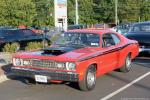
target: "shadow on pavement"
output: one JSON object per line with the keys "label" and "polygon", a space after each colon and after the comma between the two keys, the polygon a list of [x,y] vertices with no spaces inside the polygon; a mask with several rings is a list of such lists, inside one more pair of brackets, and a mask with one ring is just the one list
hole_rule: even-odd
{"label": "shadow on pavement", "polygon": [[3,70],[5,75],[7,75],[11,73],[11,70],[12,64],[8,64],[8,65],[1,66],[1,70]]}
{"label": "shadow on pavement", "polygon": [[139,53],[138,57],[149,57],[150,59],[150,53],[146,52],[142,52],[140,53]]}
{"label": "shadow on pavement", "polygon": [[137,57],[134,61],[133,59],[133,63],[137,65],[139,65],[145,67],[150,68],[150,57]]}

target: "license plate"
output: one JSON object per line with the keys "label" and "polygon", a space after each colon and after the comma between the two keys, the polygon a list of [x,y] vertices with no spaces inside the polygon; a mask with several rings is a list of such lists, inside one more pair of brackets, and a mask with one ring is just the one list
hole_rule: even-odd
{"label": "license plate", "polygon": [[47,83],[47,76],[37,75],[35,75],[35,81],[38,82]]}

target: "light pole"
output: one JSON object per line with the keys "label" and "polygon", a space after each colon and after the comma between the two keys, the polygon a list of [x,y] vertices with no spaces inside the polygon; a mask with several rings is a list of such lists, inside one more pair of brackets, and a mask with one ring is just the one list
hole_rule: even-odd
{"label": "light pole", "polygon": [[115,23],[117,26],[118,22],[118,0],[115,0]]}
{"label": "light pole", "polygon": [[79,21],[78,9],[78,0],[75,0],[75,4],[76,2],[75,6],[76,12],[75,17],[76,15],[76,21],[75,22],[77,26],[79,24],[78,19]]}

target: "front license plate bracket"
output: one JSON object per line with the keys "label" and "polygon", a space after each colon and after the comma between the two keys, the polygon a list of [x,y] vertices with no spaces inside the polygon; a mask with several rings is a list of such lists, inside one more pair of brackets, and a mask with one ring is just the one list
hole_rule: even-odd
{"label": "front license plate bracket", "polygon": [[48,79],[47,81],[47,76],[39,75],[35,75],[35,80],[36,82],[47,83]]}

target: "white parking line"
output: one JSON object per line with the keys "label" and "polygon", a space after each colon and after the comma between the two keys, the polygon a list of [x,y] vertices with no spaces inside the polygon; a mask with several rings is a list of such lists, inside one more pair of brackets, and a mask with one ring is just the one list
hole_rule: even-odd
{"label": "white parking line", "polygon": [[147,76],[150,75],[150,71],[148,72],[134,80],[128,84],[117,90],[112,93],[111,93],[108,95],[100,99],[101,100],[107,100],[119,93],[121,92],[132,85],[141,80]]}

